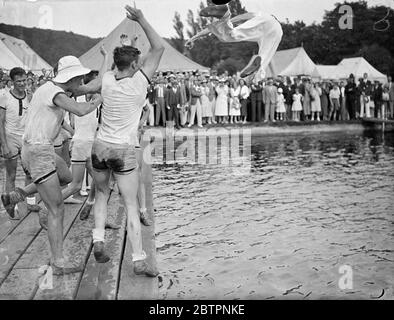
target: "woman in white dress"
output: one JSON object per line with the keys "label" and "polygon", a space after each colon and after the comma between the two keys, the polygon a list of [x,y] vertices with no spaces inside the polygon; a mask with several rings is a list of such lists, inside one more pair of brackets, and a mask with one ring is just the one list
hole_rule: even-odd
{"label": "woman in white dress", "polygon": [[311,108],[312,116],[311,120],[313,121],[315,118],[315,114],[316,116],[316,120],[320,122],[321,103],[320,97],[322,93],[322,91],[320,87],[316,82],[312,87],[310,92],[311,94]]}
{"label": "woman in white dress", "polygon": [[215,113],[216,116],[219,117],[219,123],[224,123],[226,118],[228,117],[228,93],[229,89],[228,88],[225,84],[223,79],[219,80],[219,84],[216,88],[217,95],[218,95],[216,100]]}
{"label": "woman in white dress", "polygon": [[295,89],[295,94],[293,94],[293,105],[292,103],[293,120],[298,121],[300,121],[300,113],[303,109],[302,102],[303,97],[300,93],[298,88]]}
{"label": "woman in white dress", "polygon": [[211,104],[209,98],[209,94],[210,90],[208,86],[207,85],[207,80],[203,80],[201,88],[201,93],[202,93],[201,97],[202,109],[202,118],[203,124],[211,124],[212,111]]}
{"label": "woman in white dress", "polygon": [[238,123],[239,116],[241,115],[240,110],[240,104],[239,99],[235,94],[237,87],[237,86],[236,82],[232,82],[230,86],[229,92],[230,96],[229,104],[230,106],[230,123]]}

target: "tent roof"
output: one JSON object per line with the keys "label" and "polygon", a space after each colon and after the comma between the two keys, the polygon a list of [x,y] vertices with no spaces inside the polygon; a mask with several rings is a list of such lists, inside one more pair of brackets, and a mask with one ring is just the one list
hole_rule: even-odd
{"label": "tent roof", "polygon": [[10,49],[1,41],[0,42],[0,68],[4,69],[9,70],[17,66],[23,65],[22,61],[20,61]]}
{"label": "tent roof", "polygon": [[266,71],[268,77],[273,77],[279,75],[287,76],[308,75],[312,75],[316,65],[314,63],[311,59],[306,52],[302,46],[297,48],[277,51],[274,56],[269,65]]}
{"label": "tent roof", "polygon": [[329,80],[335,79],[339,79],[339,67],[336,65],[316,65],[316,67],[312,75],[313,78],[317,78]]}
{"label": "tent roof", "polygon": [[25,41],[8,35],[0,32],[0,39],[3,44],[13,53],[13,55],[17,57],[19,61],[18,64],[14,64],[13,67],[22,67],[29,70],[36,71],[41,71],[43,68],[48,69],[52,69],[52,67],[35,52],[32,48],[27,45]]}
{"label": "tent roof", "polygon": [[[98,70],[103,62],[99,49],[103,44],[108,53],[112,53],[115,47],[120,46],[120,36],[124,34],[128,35],[129,39],[133,38],[137,35],[137,40],[135,45],[141,52],[143,56],[148,52],[150,45],[146,36],[139,24],[126,18],[105,38],[80,57],[82,64],[88,68]],[[158,71],[192,71],[194,70],[207,71],[210,69],[196,63],[179,52],[163,39],[162,41],[165,49],[158,68]],[[110,68],[112,64],[112,58],[109,62],[108,68]]]}
{"label": "tent roof", "polygon": [[355,76],[356,80],[363,77],[364,73],[367,73],[369,79],[374,81],[376,80],[382,82],[387,82],[387,76],[380,72],[376,69],[366,60],[362,57],[356,57],[354,58],[346,58],[341,61],[338,65],[339,77],[342,78],[348,78],[351,73]]}

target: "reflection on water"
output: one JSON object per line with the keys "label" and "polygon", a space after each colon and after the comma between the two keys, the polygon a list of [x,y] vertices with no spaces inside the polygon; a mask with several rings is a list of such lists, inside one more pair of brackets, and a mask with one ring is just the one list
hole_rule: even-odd
{"label": "reflection on water", "polygon": [[[251,161],[249,166],[235,174],[233,168],[220,165],[197,165],[177,164],[154,166],[154,202],[156,210],[156,236],[158,255],[160,299],[317,299],[338,298],[393,299],[394,244],[394,138],[391,133],[383,138],[380,133],[366,132],[362,135],[342,132],[314,135],[302,134],[252,138]],[[338,285],[344,275],[338,270],[345,265],[350,266],[352,273],[352,283],[342,290]]]}

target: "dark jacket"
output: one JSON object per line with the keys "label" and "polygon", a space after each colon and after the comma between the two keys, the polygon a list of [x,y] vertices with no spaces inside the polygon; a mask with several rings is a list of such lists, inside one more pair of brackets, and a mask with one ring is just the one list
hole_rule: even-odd
{"label": "dark jacket", "polygon": [[168,88],[165,92],[164,98],[165,100],[165,106],[176,106],[179,104],[181,104],[181,99],[180,92],[179,88],[176,88],[176,92],[175,93],[172,87],[170,88]]}
{"label": "dark jacket", "polygon": [[257,84],[252,84],[251,87],[251,100],[262,101],[263,99],[263,92],[262,94],[263,87],[261,83],[260,82]]}
{"label": "dark jacket", "polygon": [[200,100],[200,104],[201,102],[200,96],[201,97],[202,95],[201,90],[198,91],[195,86],[191,86],[190,90],[191,98],[190,103],[191,105],[195,105],[196,104],[198,99]]}
{"label": "dark jacket", "polygon": [[345,95],[347,99],[355,99],[357,94],[357,87],[355,83],[351,83],[349,81],[345,87]]}

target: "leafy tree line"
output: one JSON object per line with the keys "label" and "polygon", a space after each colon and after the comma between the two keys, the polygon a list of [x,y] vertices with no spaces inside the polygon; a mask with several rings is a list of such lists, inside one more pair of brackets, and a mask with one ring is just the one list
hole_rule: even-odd
{"label": "leafy tree line", "polygon": [[0,24],[0,32],[4,33],[23,40],[40,56],[52,66],[54,66],[61,57],[67,55],[73,55],[78,57],[87,51],[102,39],[93,39],[89,37],[76,34],[71,32],[47,30],[46,29],[30,28],[19,26],[3,24]]}
{"label": "leafy tree line", "polygon": [[[336,3],[334,10],[326,11],[321,23],[315,23],[307,25],[302,21],[296,21],[292,24],[288,21],[282,22],[283,36],[279,49],[280,50],[303,46],[313,61],[317,64],[337,64],[344,58],[362,56],[380,71],[386,74],[394,74],[394,9],[382,6],[368,7],[367,1],[349,2],[340,3]],[[180,14],[176,12],[173,20],[176,36],[171,39],[172,45],[180,51],[195,61],[205,66],[216,69],[220,72],[227,70],[231,73],[241,70],[248,62],[251,56],[257,52],[257,45],[253,43],[222,43],[213,35],[198,40],[190,51],[183,46],[186,41],[204,28],[212,20],[201,17],[189,10],[187,15],[186,24],[183,23]],[[353,11],[353,24],[352,29],[341,29],[338,23],[344,14],[339,12],[342,5],[349,5]],[[242,5],[241,0],[234,0],[229,3],[232,15],[238,15],[247,12],[246,8]],[[209,4],[200,2],[200,10]]]}

